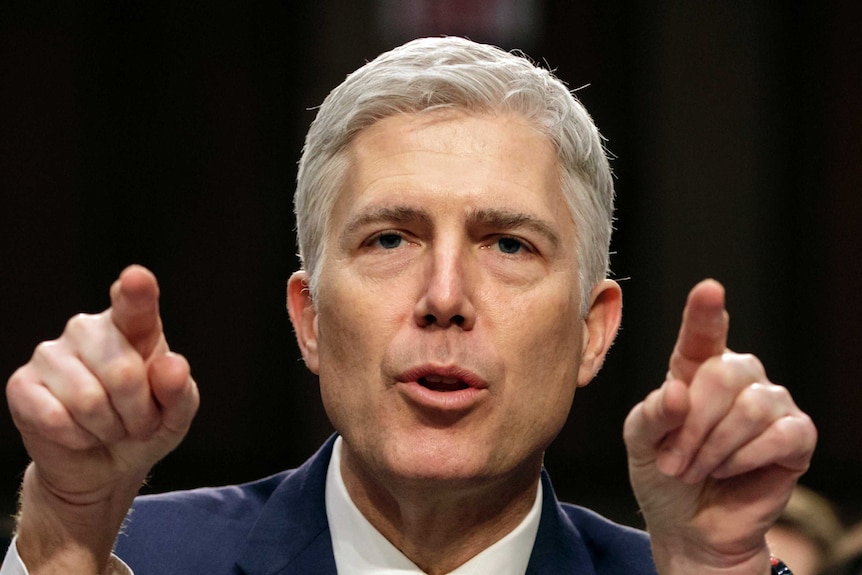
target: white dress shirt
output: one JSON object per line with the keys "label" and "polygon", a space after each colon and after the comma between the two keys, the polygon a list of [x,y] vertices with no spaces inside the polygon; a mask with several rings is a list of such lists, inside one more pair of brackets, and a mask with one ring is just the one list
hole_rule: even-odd
{"label": "white dress shirt", "polygon": [[[423,572],[371,525],[352,501],[346,489],[340,470],[342,439],[340,435],[336,440],[328,469],[325,490],[325,500],[327,516],[329,522],[335,560],[339,575],[422,575]],[[535,502],[527,515],[517,527],[498,541],[450,573],[450,575],[524,575],[535,540],[541,515],[542,489],[539,481]],[[17,552],[16,538],[9,547],[0,570],[0,575],[29,575]],[[108,575],[133,575],[132,570],[116,556],[112,556]]]}

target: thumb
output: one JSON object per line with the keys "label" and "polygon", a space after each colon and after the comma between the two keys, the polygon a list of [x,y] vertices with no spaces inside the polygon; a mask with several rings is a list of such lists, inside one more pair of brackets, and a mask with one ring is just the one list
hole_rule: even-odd
{"label": "thumb", "polygon": [[624,439],[631,463],[640,464],[649,463],[658,458],[659,460],[668,458],[661,451],[661,446],[669,445],[669,439],[684,421],[690,408],[688,389],[684,383],[676,379],[669,379],[659,388],[653,391],[640,403],[633,408],[626,419],[624,426]]}
{"label": "thumb", "polygon": [[169,352],[163,356],[157,357],[149,366],[148,375],[153,395],[161,408],[162,431],[167,433],[168,446],[171,450],[178,445],[188,430],[199,406],[199,394],[197,386],[190,374],[190,368],[186,359],[178,354]]}
{"label": "thumb", "polygon": [[146,361],[162,339],[162,326],[159,310],[159,288],[155,275],[147,269],[138,265],[132,265],[125,269],[111,287],[110,291],[111,301],[111,318],[113,322],[131,344]]}

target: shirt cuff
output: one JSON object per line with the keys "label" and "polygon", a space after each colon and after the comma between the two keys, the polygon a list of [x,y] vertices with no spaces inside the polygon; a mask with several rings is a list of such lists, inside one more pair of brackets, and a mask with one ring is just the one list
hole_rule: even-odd
{"label": "shirt cuff", "polygon": [[[16,544],[17,536],[12,541],[8,548],[0,570],[0,575],[29,575],[28,571],[18,553]],[[134,575],[132,570],[120,559],[115,555],[112,554],[108,567],[107,575]]]}

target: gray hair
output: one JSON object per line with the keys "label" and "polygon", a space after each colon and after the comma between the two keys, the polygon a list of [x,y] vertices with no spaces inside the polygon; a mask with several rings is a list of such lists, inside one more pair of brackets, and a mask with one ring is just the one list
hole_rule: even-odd
{"label": "gray hair", "polygon": [[582,311],[587,312],[592,287],[607,276],[614,196],[612,176],[599,132],[586,110],[561,81],[550,72],[535,65],[520,53],[508,53],[498,48],[455,37],[416,39],[381,55],[353,73],[327,96],[308,132],[300,161],[294,200],[299,256],[309,278],[309,290],[315,295],[322,262],[325,256],[325,239],[331,213],[349,167],[346,149],[358,133],[381,119],[403,113],[416,113],[445,108],[464,110],[473,113],[507,113],[519,115],[539,129],[554,144],[560,168],[561,188],[572,214],[576,229]]}

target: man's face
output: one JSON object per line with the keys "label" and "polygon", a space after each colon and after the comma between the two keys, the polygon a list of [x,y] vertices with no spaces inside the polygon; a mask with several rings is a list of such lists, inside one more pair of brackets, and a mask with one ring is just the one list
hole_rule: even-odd
{"label": "man's face", "polygon": [[344,436],[346,454],[378,479],[469,485],[526,473],[537,475],[544,449],[557,434],[568,415],[575,389],[593,378],[619,321],[619,289],[609,281],[593,291],[594,311],[586,321],[580,317],[576,230],[560,189],[559,171],[553,147],[543,135],[519,117],[477,115],[448,111],[387,117],[361,132],[348,149],[350,168],[329,224],[316,301],[312,302],[295,277],[290,288],[291,311],[305,359],[319,375],[323,401],[334,427]]}

